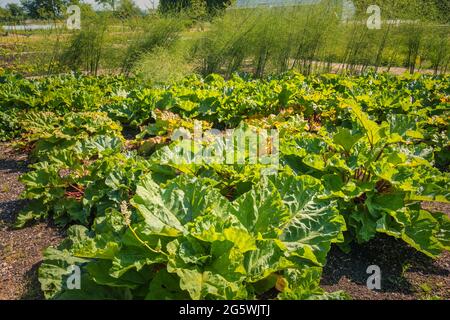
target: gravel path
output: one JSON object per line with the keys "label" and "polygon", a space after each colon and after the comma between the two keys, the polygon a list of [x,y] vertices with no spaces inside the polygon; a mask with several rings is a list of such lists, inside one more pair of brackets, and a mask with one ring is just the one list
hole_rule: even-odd
{"label": "gravel path", "polygon": [[42,298],[37,279],[37,269],[42,257],[43,250],[49,246],[58,244],[62,238],[62,233],[55,228],[45,223],[36,224],[30,227],[18,230],[11,228],[17,214],[24,206],[26,202],[18,198],[24,187],[18,180],[19,176],[27,170],[27,156],[14,151],[6,144],[0,142],[0,300],[9,299],[38,299]]}

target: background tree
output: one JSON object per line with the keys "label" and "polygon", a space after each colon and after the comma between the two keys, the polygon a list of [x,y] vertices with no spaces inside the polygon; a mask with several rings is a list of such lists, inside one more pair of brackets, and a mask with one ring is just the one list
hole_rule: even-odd
{"label": "background tree", "polygon": [[119,5],[115,12],[115,15],[121,19],[125,19],[142,15],[143,13],[139,7],[137,6],[133,0],[121,0]]}
{"label": "background tree", "polygon": [[80,4],[76,4],[80,7],[81,11],[81,14],[84,20],[85,19],[93,19],[97,17],[97,14],[92,5],[88,3],[78,3]]}
{"label": "background tree", "polygon": [[440,21],[444,23],[450,23],[450,0],[434,0],[435,7],[437,8],[438,13]]}
{"label": "background tree", "polygon": [[25,16],[25,12],[23,8],[19,4],[9,3],[11,4],[7,4],[6,8],[13,19],[20,19],[24,17]]}
{"label": "background tree", "polygon": [[171,12],[177,12],[198,7],[200,2],[203,2],[205,7],[208,14],[213,14],[219,11],[224,9],[236,1],[234,0],[200,0],[202,1],[196,0],[160,0],[159,5],[159,10],[164,13]]}
{"label": "background tree", "polygon": [[69,5],[75,1],[69,0],[21,0],[22,6],[28,17],[36,19],[43,18],[58,17],[62,16],[65,7]]}
{"label": "background tree", "polygon": [[20,5],[11,3],[7,4],[5,8],[0,7],[0,21],[19,21],[25,17],[25,13],[23,9]]}
{"label": "background tree", "polygon": [[116,11],[116,8],[119,2],[119,0],[95,0],[95,2],[101,5],[108,6],[114,11]]}
{"label": "background tree", "polygon": [[10,17],[10,13],[7,9],[0,7],[0,22],[5,22],[10,20],[11,16]]}

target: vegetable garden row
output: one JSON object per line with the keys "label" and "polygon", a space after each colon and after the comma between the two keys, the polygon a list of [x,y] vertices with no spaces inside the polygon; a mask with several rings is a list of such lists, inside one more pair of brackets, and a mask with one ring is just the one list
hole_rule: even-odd
{"label": "vegetable garden row", "polygon": [[[27,80],[11,74],[0,76],[0,138],[28,151],[32,162],[30,170],[21,177],[28,206],[17,218],[17,227],[24,227],[35,220],[51,218],[62,227],[67,227],[67,239],[57,248],[47,248],[38,273],[45,298],[116,299],[252,299],[269,298],[288,299],[348,299],[344,292],[325,293],[318,284],[332,244],[347,252],[352,242],[366,242],[382,233],[400,239],[426,255],[435,258],[444,250],[450,250],[450,219],[446,214],[422,209],[421,201],[450,201],[449,186],[450,146],[449,142],[450,76],[368,74],[361,76],[325,75],[305,77],[295,72],[258,80],[236,75],[227,80],[215,74],[204,78],[195,76],[164,86],[149,87],[137,80],[118,77],[93,77],[71,76]],[[177,132],[193,133],[195,125],[200,125],[203,132],[223,132],[237,128],[245,133],[273,129],[278,133],[278,166],[275,174],[263,174],[266,164],[250,161],[250,146],[237,156],[248,161],[231,164],[203,161],[181,163],[175,160],[178,147],[189,140],[173,140]],[[69,290],[67,280],[75,269],[75,265],[81,270],[81,290]],[[213,138],[194,142],[206,149],[217,142]]]}

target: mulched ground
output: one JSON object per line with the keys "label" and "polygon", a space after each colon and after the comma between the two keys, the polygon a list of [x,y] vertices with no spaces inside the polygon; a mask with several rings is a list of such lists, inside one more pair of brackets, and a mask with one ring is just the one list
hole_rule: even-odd
{"label": "mulched ground", "polygon": [[[387,236],[381,236],[363,245],[353,245],[351,252],[345,255],[337,246],[332,247],[324,272],[321,285],[327,292],[343,290],[355,299],[375,300],[450,299],[450,253],[446,252],[439,259],[434,261],[400,241]],[[37,278],[37,269],[42,259],[42,252],[46,247],[60,243],[65,233],[48,223],[41,223],[19,230],[12,229],[12,225],[18,212],[22,209],[26,202],[18,198],[23,189],[18,177],[27,170],[27,155],[18,153],[5,143],[0,143],[0,299],[42,299]],[[366,283],[369,276],[366,272],[369,265],[378,265],[381,271],[381,290],[368,290]],[[424,208],[450,213],[450,204],[425,203]]]}
{"label": "mulched ground", "polygon": [[42,251],[49,246],[58,244],[62,239],[63,233],[56,228],[46,223],[39,223],[24,229],[16,230],[12,226],[17,214],[24,206],[26,202],[18,198],[24,187],[18,180],[19,176],[27,170],[27,155],[16,152],[6,144],[0,142],[0,300],[13,299],[38,299],[42,298],[37,279],[37,268],[42,259]]}
{"label": "mulched ground", "polygon": [[[321,284],[326,291],[334,291],[343,290],[350,294],[354,299],[383,300],[388,299],[400,300],[423,299],[450,299],[450,252],[444,252],[439,259],[434,260],[417,251],[402,241],[385,235],[380,235],[376,239],[361,245],[353,244],[351,252],[347,254],[343,253],[338,247],[334,246],[328,256],[327,264],[324,269],[324,273]],[[377,265],[381,272],[381,290],[369,290],[366,283],[368,278],[371,274],[366,273],[367,268],[372,265]],[[422,206],[426,210],[443,212],[450,216],[450,204],[424,202]]]}
{"label": "mulched ground", "polygon": [[[347,255],[338,248],[334,246],[328,256],[328,261],[325,267],[321,285],[328,292],[343,290],[351,295],[353,299],[374,300],[401,300],[424,299],[450,299],[450,252],[445,252],[439,259],[435,261],[405,244],[403,241],[386,236],[381,236],[363,245],[353,245],[351,252]],[[367,268],[372,265],[377,265],[381,272],[381,290],[369,290],[366,283],[368,278],[371,274],[366,273]]]}

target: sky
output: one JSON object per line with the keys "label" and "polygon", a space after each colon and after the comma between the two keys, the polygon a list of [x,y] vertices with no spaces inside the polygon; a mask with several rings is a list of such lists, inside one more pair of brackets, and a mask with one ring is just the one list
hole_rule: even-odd
{"label": "sky", "polygon": [[[156,6],[159,1],[160,0],[132,0],[142,9],[152,8],[152,2],[154,2]],[[0,6],[4,7],[6,4],[11,3],[20,3],[20,0],[0,0]],[[95,1],[93,0],[83,0],[83,2],[94,4],[95,4]]]}

